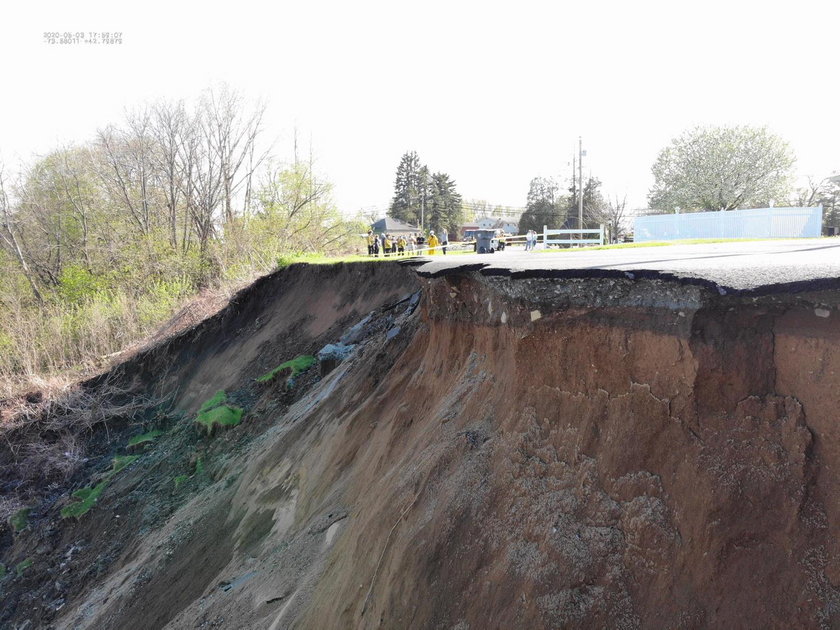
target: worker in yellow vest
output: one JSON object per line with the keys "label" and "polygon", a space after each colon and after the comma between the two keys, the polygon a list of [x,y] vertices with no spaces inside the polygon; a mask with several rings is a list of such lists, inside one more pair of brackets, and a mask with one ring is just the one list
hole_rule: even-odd
{"label": "worker in yellow vest", "polygon": [[429,255],[436,255],[436,248],[440,243],[439,239],[438,239],[433,230],[430,230],[430,235],[428,241]]}

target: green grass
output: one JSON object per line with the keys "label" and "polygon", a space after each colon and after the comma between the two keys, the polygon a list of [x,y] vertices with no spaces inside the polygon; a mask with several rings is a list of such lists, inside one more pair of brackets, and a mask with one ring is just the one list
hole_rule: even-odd
{"label": "green grass", "polygon": [[15,570],[18,577],[22,576],[25,570],[31,567],[34,563],[31,558],[27,558],[16,565]]}
{"label": "green grass", "polygon": [[291,378],[311,367],[316,361],[315,357],[310,355],[301,355],[280,365],[255,380],[258,382],[265,383],[272,381],[276,375],[285,369],[291,368]]}
{"label": "green grass", "polygon": [[68,518],[72,517],[78,519],[89,511],[97,501],[114,476],[138,458],[140,456],[134,455],[129,456],[117,456],[112,461],[112,468],[106,473],[101,481],[95,487],[85,487],[74,492],[71,496],[75,501],[70,503],[63,508],[60,513],[62,518]]}
{"label": "green grass", "polygon": [[9,523],[15,533],[22,531],[28,526],[28,518],[32,508],[22,508],[13,514],[9,519]]}
{"label": "green grass", "polygon": [[159,436],[163,435],[163,431],[157,430],[153,430],[144,434],[135,436],[129,439],[127,447],[134,447],[142,444],[146,444],[151,442],[155,440]]}
{"label": "green grass", "polygon": [[0,580],[1,580],[6,577],[7,571],[5,564],[1,563],[0,564]]}

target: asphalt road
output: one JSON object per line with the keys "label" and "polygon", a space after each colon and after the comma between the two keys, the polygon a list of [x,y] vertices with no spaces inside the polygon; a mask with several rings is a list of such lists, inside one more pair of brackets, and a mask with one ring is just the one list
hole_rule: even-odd
{"label": "asphalt road", "polygon": [[840,288],[840,238],[824,238],[661,246],[604,250],[574,249],[526,252],[520,247],[514,247],[492,254],[443,255],[429,256],[418,260],[418,271],[423,275],[440,275],[456,269],[479,269],[485,275],[500,275],[580,278],[609,276],[642,277],[664,277],[717,287],[722,292],[764,292],[770,290],[802,290],[835,287]]}

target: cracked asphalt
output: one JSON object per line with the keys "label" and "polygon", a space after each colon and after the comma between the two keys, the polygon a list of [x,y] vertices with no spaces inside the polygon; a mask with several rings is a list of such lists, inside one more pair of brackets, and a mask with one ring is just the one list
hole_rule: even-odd
{"label": "cracked asphalt", "polygon": [[517,246],[493,254],[441,255],[423,257],[405,262],[414,266],[420,275],[435,277],[468,270],[478,270],[481,274],[519,277],[592,278],[602,277],[661,278],[708,286],[722,293],[762,293],[840,288],[840,239],[823,238],[700,244],[597,250],[587,248],[528,252]]}

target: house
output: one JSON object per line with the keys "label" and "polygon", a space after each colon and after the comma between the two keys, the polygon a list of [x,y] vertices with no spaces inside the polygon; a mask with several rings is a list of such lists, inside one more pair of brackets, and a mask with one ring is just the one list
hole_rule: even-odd
{"label": "house", "polygon": [[513,234],[518,234],[518,224],[511,221],[496,217],[488,216],[477,219],[478,229],[500,229],[506,233]]}
{"label": "house", "polygon": [[389,216],[372,223],[371,228],[375,234],[386,234],[405,235],[421,232],[421,228],[404,222]]}

